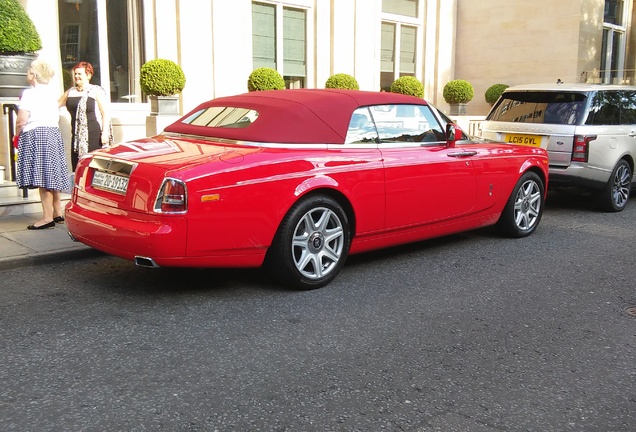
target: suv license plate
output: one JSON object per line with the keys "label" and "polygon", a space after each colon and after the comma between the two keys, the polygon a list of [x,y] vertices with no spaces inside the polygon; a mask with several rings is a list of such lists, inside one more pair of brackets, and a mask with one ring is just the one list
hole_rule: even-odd
{"label": "suv license plate", "polygon": [[542,137],[534,135],[510,134],[504,134],[504,141],[508,143],[536,147],[541,147]]}
{"label": "suv license plate", "polygon": [[112,191],[117,193],[126,194],[129,178],[100,171],[95,171],[92,181],[92,186],[94,187]]}

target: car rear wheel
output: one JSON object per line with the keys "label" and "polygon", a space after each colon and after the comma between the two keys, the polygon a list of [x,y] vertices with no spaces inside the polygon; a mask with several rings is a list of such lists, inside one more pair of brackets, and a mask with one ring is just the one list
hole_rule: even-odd
{"label": "car rear wheel", "polygon": [[525,172],[518,181],[510,196],[497,224],[502,233],[508,236],[518,238],[524,237],[533,233],[539,224],[542,216],[544,205],[544,185],[540,177],[535,172]]}
{"label": "car rear wheel", "polygon": [[630,194],[632,178],[632,171],[628,163],[624,160],[620,160],[613,171],[607,185],[601,192],[599,197],[601,208],[610,212],[620,212],[626,207]]}
{"label": "car rear wheel", "polygon": [[342,207],[332,198],[322,195],[317,195],[301,200],[293,206],[283,220],[267,256],[266,264],[271,274],[282,283],[297,289],[313,289],[323,287],[333,280],[339,272],[347,259],[350,243],[350,230],[347,216]]}

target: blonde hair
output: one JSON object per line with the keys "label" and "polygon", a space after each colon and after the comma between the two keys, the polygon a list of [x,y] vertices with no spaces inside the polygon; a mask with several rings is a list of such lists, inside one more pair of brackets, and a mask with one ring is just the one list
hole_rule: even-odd
{"label": "blonde hair", "polygon": [[38,59],[32,62],[30,68],[32,72],[35,76],[36,80],[39,84],[48,84],[50,80],[54,75],[55,71],[47,62]]}

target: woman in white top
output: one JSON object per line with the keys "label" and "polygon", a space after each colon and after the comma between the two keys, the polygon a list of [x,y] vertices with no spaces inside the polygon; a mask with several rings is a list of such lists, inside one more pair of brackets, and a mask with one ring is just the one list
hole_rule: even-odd
{"label": "woman in white top", "polygon": [[48,82],[55,73],[50,65],[41,60],[34,60],[27,73],[27,81],[32,87],[24,91],[19,104],[16,126],[19,137],[16,182],[19,188],[38,188],[43,210],[43,218],[27,228],[36,230],[54,227],[56,222],[60,223],[64,222],[61,204],[61,191],[71,188],[63,141],[59,127],[59,111],[58,100],[55,90],[49,87]]}

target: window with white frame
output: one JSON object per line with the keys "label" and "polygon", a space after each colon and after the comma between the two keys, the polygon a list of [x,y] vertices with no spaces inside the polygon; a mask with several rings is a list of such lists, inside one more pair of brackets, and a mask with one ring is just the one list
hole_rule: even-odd
{"label": "window with white frame", "polygon": [[60,48],[62,63],[65,68],[74,66],[73,65],[78,62],[80,46],[79,24],[67,24],[63,26],[60,41]]}
{"label": "window with white frame", "polygon": [[623,83],[626,77],[624,68],[626,44],[626,28],[625,23],[627,3],[623,0],[605,0],[601,61],[601,79],[603,83]]}
{"label": "window with white frame", "polygon": [[418,16],[418,0],[382,0],[382,12],[394,14],[407,16],[415,18],[419,17]]}
{"label": "window with white frame", "polygon": [[89,62],[95,71],[90,83],[101,85],[111,97],[111,101],[115,103],[142,102],[137,78],[142,61],[141,20],[141,0],[58,0],[58,9],[60,36],[60,47],[65,89],[73,85],[71,68],[78,62],[83,61]]}
{"label": "window with white frame", "polygon": [[393,82],[401,76],[416,76],[416,67],[420,53],[418,53],[418,34],[421,30],[419,15],[419,0],[382,0],[381,46],[380,87],[384,90],[388,90]]}
{"label": "window with white frame", "polygon": [[306,41],[307,27],[307,13],[305,9],[289,7],[276,4],[252,2],[252,22],[253,68],[268,67],[278,70],[285,80],[287,88],[304,88],[307,69],[306,59],[307,55]]}

